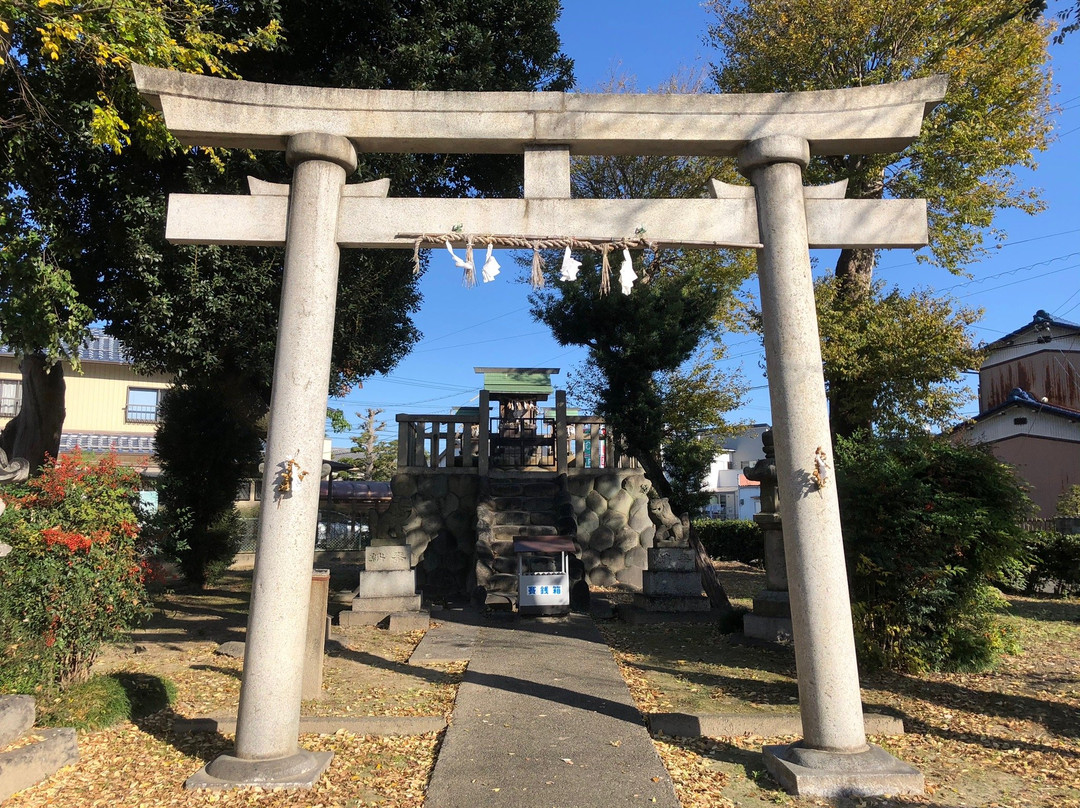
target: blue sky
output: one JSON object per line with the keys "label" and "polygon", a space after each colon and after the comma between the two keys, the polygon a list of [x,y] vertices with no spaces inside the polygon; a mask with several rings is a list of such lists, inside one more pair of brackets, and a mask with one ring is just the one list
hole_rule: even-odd
{"label": "blue sky", "polygon": [[[978,340],[989,342],[1025,324],[1039,308],[1065,320],[1080,320],[1080,35],[1076,33],[1062,45],[1051,45],[1052,66],[1057,92],[1056,141],[1039,158],[1039,169],[1020,178],[1025,185],[1041,188],[1047,210],[1036,216],[1003,214],[996,224],[1009,235],[1004,246],[970,269],[969,279],[916,263],[912,251],[892,251],[884,253],[875,277],[906,290],[918,287],[951,293],[965,305],[984,309],[984,316],[974,329]],[[446,252],[435,251],[420,287],[425,299],[415,321],[425,336],[390,375],[371,379],[343,398],[331,400],[355,424],[366,407],[382,407],[386,438],[395,437],[395,413],[444,413],[476,396],[480,381],[474,366],[558,367],[563,371],[554,381],[561,387],[567,374],[584,356],[583,350],[561,347],[528,315],[528,286],[520,280],[525,274],[508,253],[497,254],[504,271],[495,282],[466,289]],[[714,55],[702,40],[710,17],[697,0],[667,0],[658,15],[656,3],[638,0],[565,0],[559,27],[564,51],[574,59],[579,91],[589,91],[617,73],[635,77],[639,90],[657,86],[680,70],[705,67]],[[741,368],[751,389],[743,406],[731,417],[752,422],[770,422],[768,394],[762,372],[764,354],[757,336],[735,333],[728,338],[727,368]],[[832,266],[832,254],[817,254],[821,268]],[[333,436],[335,445],[349,445],[349,432]],[[978,411],[973,400],[966,413]],[[1051,14],[1062,6],[1051,2]]]}

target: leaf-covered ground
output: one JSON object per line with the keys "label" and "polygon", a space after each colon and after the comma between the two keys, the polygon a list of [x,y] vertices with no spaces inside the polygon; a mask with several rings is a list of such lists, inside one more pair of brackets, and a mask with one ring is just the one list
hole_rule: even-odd
{"label": "leaf-covered ground", "polygon": [[[196,594],[164,595],[152,623],[134,634],[132,644],[107,651],[98,662],[95,672],[122,671],[171,679],[178,693],[172,708],[103,731],[79,732],[80,761],[46,782],[13,796],[4,806],[40,806],[134,808],[165,806],[310,806],[408,808],[420,806],[442,734],[383,738],[340,732],[332,736],[302,735],[299,743],[306,749],[334,751],[334,758],[327,773],[310,792],[252,789],[229,792],[184,792],[183,780],[220,754],[231,750],[234,736],[215,733],[177,733],[172,730],[176,718],[236,715],[242,666],[241,660],[214,653],[221,642],[243,639],[251,574],[230,574],[218,589]],[[371,627],[336,628],[324,665],[324,698],[302,704],[303,715],[449,716],[464,665],[412,666],[407,661],[423,633],[394,634]]]}
{"label": "leaf-covered ground", "polygon": [[[1015,631],[1023,652],[1005,658],[995,671],[977,674],[932,674],[921,676],[880,673],[862,676],[865,709],[902,717],[907,733],[870,739],[921,770],[927,779],[927,794],[921,797],[893,797],[829,802],[791,797],[780,791],[765,771],[760,752],[762,744],[791,742],[796,738],[747,737],[691,740],[655,737],[656,746],[672,775],[684,808],[704,806],[826,805],[849,806],[1050,806],[1068,808],[1080,807],[1080,600],[1013,598],[1006,620]],[[673,624],[629,627],[609,622],[602,627],[642,712],[748,712],[798,709],[793,653],[752,646],[699,626]],[[764,581],[750,568],[730,565],[721,574],[735,597],[743,599]]]}
{"label": "leaf-covered ground", "polygon": [[[763,769],[760,746],[795,738],[654,739],[685,808],[785,805],[794,806],[1044,806],[1080,808],[1080,600],[1013,599],[1008,619],[1024,650],[988,674],[864,675],[863,696],[868,710],[902,716],[908,734],[871,739],[925,772],[929,792],[921,797],[825,801],[792,798],[780,791]],[[304,748],[336,752],[331,768],[313,791],[184,792],[182,780],[231,746],[232,737],[214,733],[176,734],[172,729],[175,718],[235,713],[241,662],[213,653],[220,641],[243,638],[247,578],[237,575],[213,592],[168,596],[154,623],[136,635],[132,644],[105,654],[98,668],[169,677],[178,687],[174,707],[108,730],[79,733],[81,760],[49,781],[13,797],[4,805],[125,808],[143,806],[335,806],[340,808],[420,806],[440,740],[439,734],[402,738],[362,737],[343,732],[330,736],[302,735]],[[791,652],[747,645],[705,627],[690,625],[627,626],[607,621],[602,626],[641,711],[726,712],[797,710],[794,661]],[[407,661],[421,634],[393,634],[370,627],[338,632],[324,667],[325,698],[303,704],[308,715],[449,715],[463,666],[414,666]],[[721,570],[730,593],[743,606],[764,581],[757,570],[733,565]],[[584,795],[581,805],[603,805]]]}

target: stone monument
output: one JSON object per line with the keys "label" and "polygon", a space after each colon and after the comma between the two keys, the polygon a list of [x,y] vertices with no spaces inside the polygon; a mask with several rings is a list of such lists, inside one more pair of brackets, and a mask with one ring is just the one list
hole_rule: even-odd
{"label": "stone monument", "polygon": [[359,585],[350,610],[341,612],[337,617],[341,626],[360,625],[377,625],[386,621],[391,631],[406,631],[427,628],[429,624],[429,613],[421,609],[421,595],[416,592],[415,572],[412,565],[410,548],[406,545],[368,546],[365,550],[365,568],[360,574]]}
{"label": "stone monument", "polygon": [[772,431],[768,429],[761,435],[765,457],[743,472],[748,479],[759,482],[761,510],[752,519],[762,527],[764,538],[764,557],[767,587],[754,596],[752,612],[745,615],[743,624],[745,636],[770,642],[791,643],[793,635],[783,540],[782,520],[780,512]]}
{"label": "stone monument", "polygon": [[658,528],[652,546],[647,549],[648,564],[642,575],[642,591],[633,595],[633,610],[621,610],[620,615],[630,623],[663,615],[670,619],[677,616],[708,615],[711,605],[703,590],[701,577],[696,567],[694,550],[690,546],[687,533],[688,527],[672,511],[667,499],[660,498],[649,501],[649,515]]}

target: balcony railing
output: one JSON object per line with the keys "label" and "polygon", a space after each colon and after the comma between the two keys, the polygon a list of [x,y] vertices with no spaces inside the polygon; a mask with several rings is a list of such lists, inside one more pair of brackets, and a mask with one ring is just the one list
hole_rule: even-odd
{"label": "balcony railing", "polygon": [[398,467],[442,469],[461,467],[470,468],[477,464],[478,449],[479,417],[473,416],[420,415],[398,415]]}
{"label": "balcony railing", "polygon": [[10,418],[16,416],[21,409],[21,398],[8,397],[0,398],[0,417]]}
{"label": "balcony railing", "polygon": [[125,423],[150,424],[158,422],[158,407],[155,405],[127,405],[125,409]]}

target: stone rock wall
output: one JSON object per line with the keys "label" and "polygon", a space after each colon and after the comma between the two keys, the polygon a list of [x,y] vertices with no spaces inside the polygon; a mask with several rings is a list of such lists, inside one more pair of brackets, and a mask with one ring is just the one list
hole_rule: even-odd
{"label": "stone rock wall", "polygon": [[391,482],[393,501],[385,516],[386,537],[377,539],[372,543],[405,544],[410,547],[416,570],[417,585],[430,597],[448,597],[464,592],[467,578],[473,566],[476,540],[476,517],[478,481],[477,475],[413,472],[395,474]]}
{"label": "stone rock wall", "polygon": [[572,514],[577,524],[577,537],[586,579],[590,585],[603,586],[622,583],[641,588],[642,572],[647,564],[647,549],[653,546],[658,528],[651,515],[648,493],[652,485],[639,470],[612,470],[587,476],[567,476],[566,489],[557,496],[556,507]]}
{"label": "stone rock wall", "polygon": [[[613,470],[562,477],[554,493],[553,527],[559,534],[575,534],[581,552],[572,569],[572,579],[584,578],[590,586],[608,586],[620,583],[640,589],[649,547],[685,544],[684,527],[663,500],[649,499],[650,483],[640,470]],[[388,529],[372,544],[408,544],[417,570],[417,584],[428,596],[437,598],[469,594],[478,583],[496,591],[516,589],[516,568],[488,564],[500,581],[477,581],[477,520],[494,526],[502,520],[489,499],[480,495],[478,475],[411,472],[396,474],[392,481],[393,501],[383,520]]]}

